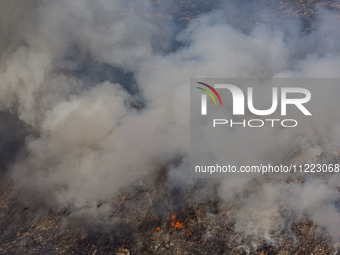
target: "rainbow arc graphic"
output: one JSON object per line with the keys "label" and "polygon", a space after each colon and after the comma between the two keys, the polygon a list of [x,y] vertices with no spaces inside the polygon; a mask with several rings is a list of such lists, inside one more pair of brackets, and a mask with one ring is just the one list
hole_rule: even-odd
{"label": "rainbow arc graphic", "polygon": [[211,97],[216,107],[217,105],[217,104],[216,100],[214,96],[209,90],[210,90],[215,94],[218,99],[221,106],[222,106],[222,102],[220,96],[216,90],[210,85],[202,82],[197,82],[197,83],[206,87],[207,88],[196,87],[196,88],[201,90],[205,92],[206,94],[203,94],[202,93],[201,109],[201,113],[202,115],[206,115],[207,113],[207,102],[206,95],[207,94]]}

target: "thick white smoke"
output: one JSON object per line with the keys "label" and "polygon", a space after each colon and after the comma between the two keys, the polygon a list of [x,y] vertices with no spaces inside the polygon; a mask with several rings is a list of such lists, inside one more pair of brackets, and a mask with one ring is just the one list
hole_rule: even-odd
{"label": "thick white smoke", "polygon": [[[310,34],[302,33],[302,25],[296,17],[278,20],[268,14],[271,10],[259,11],[259,20],[255,14],[251,18],[259,21],[242,24],[252,9],[229,2],[189,23],[185,28],[179,28],[169,20],[157,19],[152,1],[101,0],[49,1],[27,1],[23,7],[19,1],[1,0],[1,18],[0,39],[0,101],[2,109],[15,112],[21,120],[34,129],[34,134],[26,139],[26,149],[24,155],[20,155],[11,170],[17,192],[30,204],[43,203],[57,210],[68,209],[75,215],[84,213],[84,208],[92,208],[99,201],[108,200],[122,188],[133,185],[141,178],[158,170],[179,156],[183,157],[185,163],[189,147],[189,85],[191,77],[338,77],[340,68],[339,41],[340,32],[339,19],[333,12],[321,10]],[[236,205],[236,229],[272,241],[272,234],[285,227],[285,218],[279,214],[280,201],[299,215],[305,214],[318,224],[327,228],[336,239],[340,238],[338,219],[340,215],[333,202],[339,198],[337,190],[339,183],[336,177],[327,181],[311,180],[303,184],[288,184],[275,180],[260,178],[254,188],[250,179],[227,179],[220,181],[219,194],[224,201],[232,201],[237,196],[245,196]],[[86,60],[99,66],[105,64],[132,74],[138,87],[139,96],[129,93],[126,88],[128,84],[108,80],[93,84],[81,68]],[[322,126],[310,131],[307,138],[303,138],[302,154],[312,158],[319,146],[338,148],[339,124],[334,122],[326,137]],[[184,163],[169,170],[169,183],[191,182],[186,179],[188,169]],[[143,98],[143,109],[133,108],[136,98]],[[237,16],[241,10],[244,16],[237,20],[226,18],[229,14]],[[106,207],[102,207],[104,218],[110,214]],[[89,209],[87,217],[95,217],[94,213]],[[326,144],[314,144],[323,139]],[[174,43],[179,45],[172,51]]]}

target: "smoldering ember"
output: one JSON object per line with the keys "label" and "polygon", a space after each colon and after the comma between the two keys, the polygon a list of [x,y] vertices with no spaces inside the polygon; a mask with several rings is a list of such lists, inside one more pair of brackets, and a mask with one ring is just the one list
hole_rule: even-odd
{"label": "smoldering ember", "polygon": [[[340,174],[328,171],[315,175],[301,171],[280,176],[274,173],[229,178],[225,175],[218,179],[194,178],[189,170],[190,134],[190,78],[237,78],[339,78],[340,62],[340,0],[116,0],[112,1],[74,0],[43,1],[39,0],[0,0],[0,199],[0,254],[169,254],[260,254],[339,254],[340,232]],[[326,168],[339,164],[340,148],[340,114],[338,104],[340,89],[326,95],[324,86],[317,89],[320,97],[309,104],[311,124],[299,132],[300,118],[297,128],[283,128],[280,123],[268,131],[264,128],[247,132],[234,129],[226,152],[213,148],[207,151],[223,157],[243,154],[258,159],[264,158],[273,165],[289,165],[320,164]],[[249,143],[238,151],[234,141],[241,138]],[[267,145],[270,139],[276,139],[278,146],[274,148]],[[261,146],[251,147],[251,140],[261,141]],[[240,158],[240,163],[247,165],[246,158]],[[215,106],[209,101],[209,109]]]}

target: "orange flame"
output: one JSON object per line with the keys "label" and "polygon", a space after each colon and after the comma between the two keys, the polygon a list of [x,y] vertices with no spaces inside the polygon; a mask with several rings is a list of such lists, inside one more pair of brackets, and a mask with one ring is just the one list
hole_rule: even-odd
{"label": "orange flame", "polygon": [[177,220],[177,222],[175,222],[176,220],[176,214],[175,214],[171,216],[171,220],[170,225],[176,229],[181,229],[182,225],[182,224],[181,222]]}
{"label": "orange flame", "polygon": [[182,222],[181,224],[178,220],[175,225],[175,229],[181,229],[182,225]]}
{"label": "orange flame", "polygon": [[160,226],[158,226],[157,229],[157,231],[160,231]]}
{"label": "orange flame", "polygon": [[171,216],[172,221],[175,221],[176,219],[176,214],[175,214]]}

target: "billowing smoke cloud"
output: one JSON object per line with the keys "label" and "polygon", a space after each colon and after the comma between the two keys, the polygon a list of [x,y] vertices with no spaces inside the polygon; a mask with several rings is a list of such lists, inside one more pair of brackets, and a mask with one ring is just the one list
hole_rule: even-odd
{"label": "billowing smoke cloud", "polygon": [[[189,146],[189,85],[191,77],[337,77],[340,66],[339,43],[340,30],[338,17],[332,12],[321,9],[309,33],[305,33],[302,22],[294,15],[278,21],[272,11],[259,4],[255,13],[250,7],[228,2],[190,22],[184,28],[170,20],[160,18],[154,2],[145,0],[139,1],[26,1],[24,5],[18,1],[1,0],[0,41],[0,102],[3,110],[13,112],[34,131],[26,138],[24,151],[10,168],[16,191],[27,204],[45,205],[56,210],[69,210],[71,215],[92,219],[98,216],[93,209],[98,201],[108,201],[122,188],[133,186],[140,179],[181,158],[183,163],[172,167],[168,171],[169,185],[194,182],[188,179],[187,157]],[[323,180],[307,179],[305,183],[287,183],[281,179],[260,177],[256,179],[226,179],[219,182],[219,195],[222,200],[235,202],[236,230],[271,241],[276,232],[287,226],[287,217],[280,212],[280,202],[291,209],[298,216],[306,215],[329,231],[337,241],[340,237],[339,213],[334,203],[339,197],[337,176]],[[323,150],[338,149],[339,126],[334,121],[326,134],[323,125],[308,131],[298,144],[297,153],[291,155],[292,161],[304,157],[313,160],[324,156]],[[105,221],[110,215],[110,209],[104,206],[99,209]],[[121,74],[111,77],[107,72],[117,73],[117,69]],[[129,89],[133,82],[137,88],[133,92]],[[288,144],[286,151],[292,149]]]}

